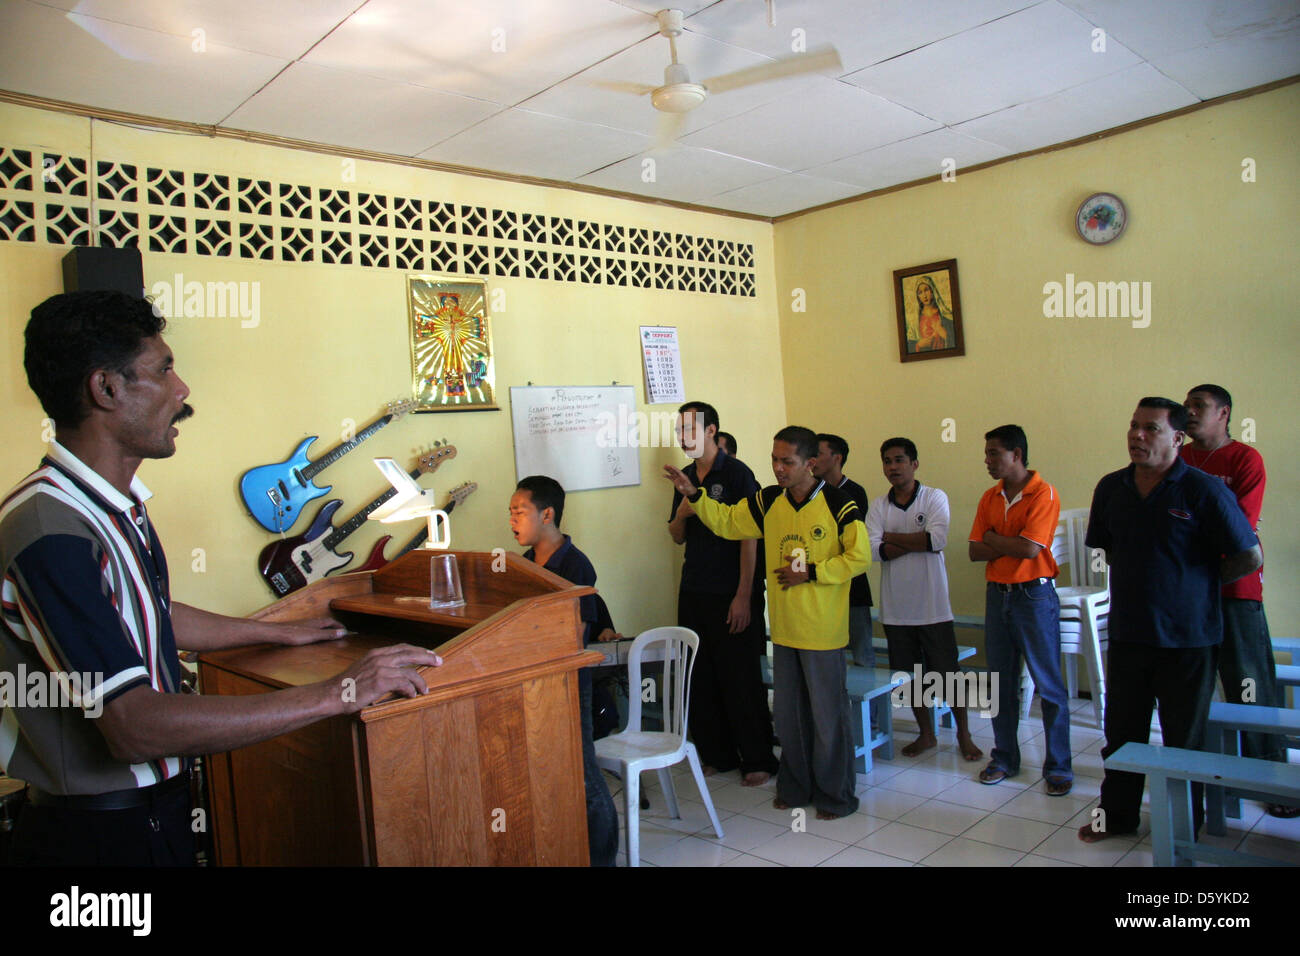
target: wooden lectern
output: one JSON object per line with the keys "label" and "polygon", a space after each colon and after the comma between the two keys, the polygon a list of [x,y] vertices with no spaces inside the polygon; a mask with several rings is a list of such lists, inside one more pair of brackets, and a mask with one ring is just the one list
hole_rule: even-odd
{"label": "wooden lectern", "polygon": [[451,610],[430,610],[430,550],[416,550],[377,571],[327,577],[252,615],[259,619],[281,621],[332,615],[356,632],[341,640],[299,647],[260,646],[202,654],[200,681],[207,694],[249,694],[312,683],[338,675],[373,647],[405,642],[438,649],[444,664],[421,670],[431,692],[419,698],[396,698],[374,704],[354,715],[332,718],[262,743],[209,757],[208,785],[217,865],[588,865],[588,850],[577,671],[602,657],[581,648],[579,597],[591,593],[518,556],[453,551],[459,564],[466,606]]}

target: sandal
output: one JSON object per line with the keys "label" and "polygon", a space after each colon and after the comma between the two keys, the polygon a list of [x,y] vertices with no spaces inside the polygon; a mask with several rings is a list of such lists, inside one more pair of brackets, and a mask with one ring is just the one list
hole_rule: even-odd
{"label": "sandal", "polygon": [[1007,778],[1009,774],[1001,768],[991,765],[978,774],[978,781],[983,784],[990,785],[996,784]]}

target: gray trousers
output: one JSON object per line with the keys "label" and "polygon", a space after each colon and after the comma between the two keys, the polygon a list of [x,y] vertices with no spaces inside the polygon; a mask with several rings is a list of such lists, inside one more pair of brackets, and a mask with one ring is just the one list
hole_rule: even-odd
{"label": "gray trousers", "polygon": [[842,816],[857,811],[859,802],[855,794],[856,779],[844,650],[802,650],[774,643],[774,724],[782,748],[777,784],[778,799],[792,807],[814,806],[817,810]]}

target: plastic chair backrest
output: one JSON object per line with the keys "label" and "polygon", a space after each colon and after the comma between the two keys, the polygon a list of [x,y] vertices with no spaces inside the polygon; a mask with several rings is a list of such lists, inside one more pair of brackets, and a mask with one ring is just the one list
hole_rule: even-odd
{"label": "plastic chair backrest", "polygon": [[1058,574],[1068,567],[1070,571],[1071,584],[1075,583],[1076,576],[1074,571],[1072,541],[1068,522],[1059,522],[1052,540],[1051,553],[1058,567]]}
{"label": "plastic chair backrest", "polygon": [[1060,517],[1062,521],[1070,526],[1074,550],[1072,562],[1072,582],[1077,585],[1101,588],[1108,588],[1108,566],[1105,561],[1103,552],[1099,552],[1095,561],[1093,552],[1085,543],[1086,533],[1090,512],[1086,507],[1062,511]]}
{"label": "plastic chair backrest", "polygon": [[688,716],[690,680],[699,644],[698,635],[687,627],[665,626],[644,631],[634,641],[629,651],[628,664],[629,690],[628,723],[626,731],[641,731],[642,677],[642,659],[648,646],[657,643],[664,643],[664,673],[658,685],[665,732],[685,737]]}

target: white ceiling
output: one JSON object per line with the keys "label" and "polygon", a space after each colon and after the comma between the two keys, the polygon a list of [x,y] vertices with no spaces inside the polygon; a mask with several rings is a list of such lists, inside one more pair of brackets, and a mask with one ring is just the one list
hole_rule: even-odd
{"label": "white ceiling", "polygon": [[651,152],[657,116],[647,97],[621,91],[617,84],[659,85],[670,52],[653,16],[663,0],[39,0],[0,0],[0,89],[97,107],[585,185],[773,217],[939,173],[948,158],[961,168],[1087,135],[1300,73],[1300,0],[774,0],[776,26],[769,26],[766,0],[692,0],[675,4],[687,15],[678,53],[696,80],[789,56],[798,39],[810,49],[832,42],[843,63],[833,74],[813,73],[715,94],[688,116],[676,148]]}

